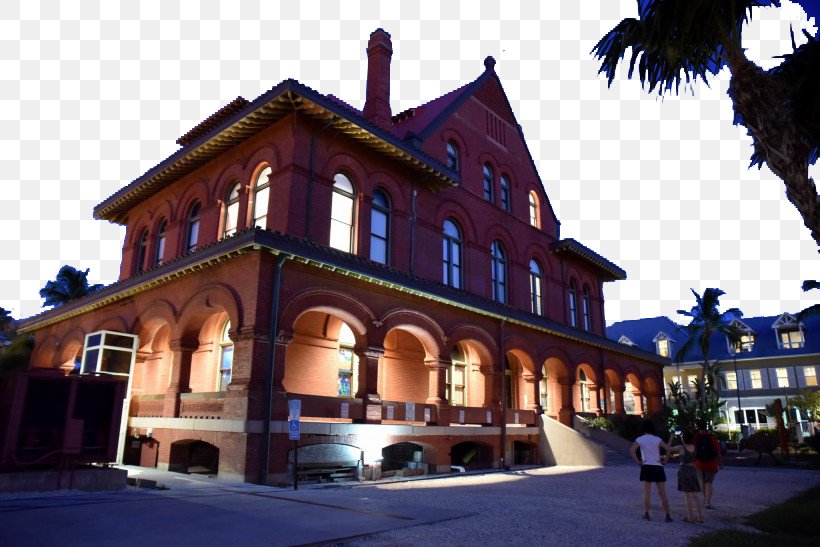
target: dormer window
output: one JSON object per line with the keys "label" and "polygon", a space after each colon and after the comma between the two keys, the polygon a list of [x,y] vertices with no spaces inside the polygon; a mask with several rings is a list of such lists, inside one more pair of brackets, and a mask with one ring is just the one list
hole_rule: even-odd
{"label": "dormer window", "polygon": [[625,335],[623,335],[619,338],[618,343],[632,347],[634,347],[636,344],[630,339]]}
{"label": "dormer window", "polygon": [[739,342],[734,344],[730,343],[727,337],[727,341],[728,349],[729,353],[735,353],[750,352],[753,350],[756,333],[741,321],[737,319],[732,321],[731,326],[737,328],[741,333]]}
{"label": "dormer window", "polygon": [[670,337],[663,332],[659,332],[657,336],[652,340],[655,342],[658,355],[664,357],[671,358],[672,352],[672,348],[675,342]]}
{"label": "dormer window", "polygon": [[778,349],[796,349],[804,347],[805,343],[805,334],[803,324],[798,322],[795,317],[787,313],[783,313],[775,322],[772,326],[776,333]]}

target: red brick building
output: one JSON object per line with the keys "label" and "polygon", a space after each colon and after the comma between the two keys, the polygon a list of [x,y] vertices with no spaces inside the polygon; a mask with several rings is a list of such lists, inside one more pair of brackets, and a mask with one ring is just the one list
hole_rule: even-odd
{"label": "red brick building", "polygon": [[538,459],[539,413],[571,426],[573,413],[624,412],[624,388],[629,384],[637,412],[660,409],[663,359],[605,338],[603,284],[626,277],[621,269],[574,240],[560,238],[560,227],[490,57],[477,80],[416,108],[392,116],[389,99],[392,46],[388,33],[377,29],[368,42],[367,95],[363,111],[288,79],[251,102],[239,97],[179,139],[180,150],[97,206],[94,217],[127,226],[120,279],[102,291],[26,320],[23,329],[36,337],[31,366],[72,369],[88,333],[106,329],[139,335],[130,404],[129,434],[155,438],[160,467],[213,466],[225,478],[281,480],[289,470],[293,446],[287,435],[287,399],[301,400],[302,428],[299,459],[309,467],[361,458],[365,465],[380,459],[385,470],[413,460],[432,473],[456,465],[478,466]]}

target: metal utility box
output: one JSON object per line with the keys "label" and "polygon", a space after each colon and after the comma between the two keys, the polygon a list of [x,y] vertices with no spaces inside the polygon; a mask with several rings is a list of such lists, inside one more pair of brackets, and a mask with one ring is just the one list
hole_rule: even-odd
{"label": "metal utility box", "polygon": [[9,376],[0,380],[0,469],[24,469],[29,466],[45,465],[59,463],[68,454],[75,464],[112,462],[116,460],[122,411],[128,379],[111,375],[87,376],[65,375],[59,370],[33,369],[28,371]]}

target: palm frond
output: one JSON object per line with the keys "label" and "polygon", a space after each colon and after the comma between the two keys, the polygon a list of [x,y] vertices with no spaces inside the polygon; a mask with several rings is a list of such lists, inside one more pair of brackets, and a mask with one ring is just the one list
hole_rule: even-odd
{"label": "palm frond", "polygon": [[798,322],[802,322],[808,319],[820,316],[820,304],[816,304],[802,310],[797,314],[796,318]]}

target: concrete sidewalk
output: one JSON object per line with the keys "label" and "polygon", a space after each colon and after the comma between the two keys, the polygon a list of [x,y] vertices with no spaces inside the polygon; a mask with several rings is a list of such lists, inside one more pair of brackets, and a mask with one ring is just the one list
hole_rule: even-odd
{"label": "concrete sidewalk", "polygon": [[125,491],[99,494],[81,493],[59,494],[0,502],[0,544],[5,546],[58,544],[63,545],[141,545],[152,544],[199,545],[236,544],[295,545],[338,541],[363,535],[465,516],[470,512],[368,498],[367,494],[316,488],[297,491],[222,481],[202,477],[139,469],[139,475],[169,486],[170,490],[150,490],[130,488]]}

